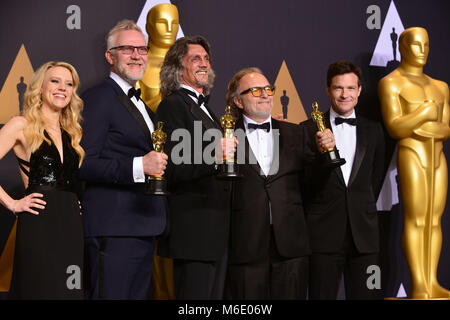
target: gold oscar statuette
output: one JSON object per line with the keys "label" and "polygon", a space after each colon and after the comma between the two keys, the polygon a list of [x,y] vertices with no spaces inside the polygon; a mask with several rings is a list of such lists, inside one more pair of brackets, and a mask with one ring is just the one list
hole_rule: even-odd
{"label": "gold oscar statuette", "polygon": [[399,67],[380,80],[378,90],[384,124],[390,136],[398,141],[398,155],[397,162],[399,186],[403,213],[403,222],[402,245],[411,275],[411,289],[408,295],[408,299],[441,299],[450,300],[450,291],[439,284],[437,274],[443,239],[443,230],[441,220],[446,205],[448,186],[448,169],[443,144],[450,136],[450,119],[449,88],[446,82],[432,78],[424,73],[423,69],[427,62],[430,48],[428,32],[423,27],[412,27],[403,31],[399,39],[399,48],[401,59]]}
{"label": "gold oscar statuette", "polygon": [[152,7],[147,14],[146,25],[146,30],[149,36],[148,43],[149,49],[147,67],[142,79],[137,82],[142,91],[141,97],[148,107],[155,113],[162,98],[160,91],[160,73],[162,64],[166,54],[172,45],[175,43],[179,27],[179,14],[176,6],[169,3],[162,3]]}
{"label": "gold oscar statuette", "polygon": [[[239,173],[237,164],[236,163],[234,157],[230,157],[226,155],[223,163],[219,167],[219,172],[216,177],[219,179],[232,180],[238,179],[242,177],[242,174]],[[225,109],[225,114],[220,119],[221,125],[223,129],[224,133],[224,138],[229,139],[234,139],[234,131],[236,120],[232,115],[231,110],[231,106],[228,105]]]}
{"label": "gold oscar statuette", "polygon": [[[168,195],[167,186],[167,180],[163,176],[158,174],[159,175],[149,175],[147,178],[146,194],[159,195]],[[154,146],[154,151],[160,153],[164,152],[164,145],[166,141],[167,137],[166,133],[162,131],[163,122],[159,121],[157,129],[152,134],[152,139]]]}
{"label": "gold oscar statuette", "polygon": [[[339,151],[335,148],[330,148],[323,152],[320,157],[322,164],[327,167],[337,167],[342,165],[346,163],[346,159],[340,158]],[[318,110],[318,102],[313,102],[312,106],[313,110],[311,114],[312,119],[316,124],[318,128],[318,131],[323,132],[326,128],[324,121],[323,113]]]}

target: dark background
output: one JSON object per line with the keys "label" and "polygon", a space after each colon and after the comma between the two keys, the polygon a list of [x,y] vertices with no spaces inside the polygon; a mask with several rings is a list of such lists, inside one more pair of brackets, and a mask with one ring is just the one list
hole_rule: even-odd
{"label": "dark background", "polygon": [[[326,111],[329,105],[325,90],[327,66],[336,60],[345,59],[360,65],[363,71],[363,90],[358,107],[358,111],[375,120],[380,120],[380,108],[376,90],[379,79],[390,72],[389,68],[368,66],[382,29],[369,30],[365,24],[369,16],[366,12],[368,5],[378,5],[381,11],[381,27],[384,22],[391,0],[317,0],[313,1],[271,0],[175,0],[171,2],[178,7],[181,26],[185,35],[204,35],[209,41],[212,48],[213,67],[216,72],[215,87],[212,91],[210,105],[218,116],[224,113],[226,85],[235,72],[244,67],[257,66],[263,70],[270,82],[274,83],[284,59],[308,116],[311,111],[311,102],[318,100],[321,111]],[[109,29],[118,21],[125,18],[137,21],[145,4],[145,0],[58,0],[1,0],[0,5],[0,89],[6,79],[21,45],[24,44],[34,70],[48,60],[63,60],[75,65],[81,79],[80,92],[101,81],[108,73],[108,67],[104,58],[105,44],[104,38]],[[450,83],[448,52],[450,52],[449,21],[450,4],[449,0],[396,0],[395,4],[404,27],[420,26],[427,29],[430,39],[430,52],[425,73],[436,79]],[[400,283],[409,289],[409,275],[400,246],[400,236],[402,225],[401,211],[398,205],[390,212],[380,212],[381,228],[385,262],[382,266],[383,278],[383,295],[390,296],[397,294]],[[23,191],[14,154],[10,153],[0,161],[0,183],[11,195],[18,197]],[[450,213],[447,204],[442,223],[444,235],[442,253],[438,276],[443,286],[450,288]],[[70,30],[66,28],[67,7],[74,4],[81,8],[81,30]],[[10,213],[0,207],[0,249],[5,242],[12,219]],[[447,158],[450,151],[448,142],[444,145]],[[387,138],[391,152],[395,143]]]}

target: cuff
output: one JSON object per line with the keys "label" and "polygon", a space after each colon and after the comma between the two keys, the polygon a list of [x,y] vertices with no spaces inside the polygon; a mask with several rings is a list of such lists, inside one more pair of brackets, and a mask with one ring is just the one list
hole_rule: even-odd
{"label": "cuff", "polygon": [[136,157],[134,158],[133,159],[133,179],[135,183],[141,183],[145,182],[145,175],[143,169],[143,157]]}

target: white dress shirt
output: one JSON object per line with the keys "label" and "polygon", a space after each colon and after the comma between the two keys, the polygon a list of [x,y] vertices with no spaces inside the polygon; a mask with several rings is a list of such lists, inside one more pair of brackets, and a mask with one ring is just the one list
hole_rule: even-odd
{"label": "white dress shirt", "polygon": [[273,139],[271,117],[270,117],[261,123],[269,122],[271,130],[268,133],[264,130],[248,130],[248,123],[252,123],[259,124],[244,115],[243,114],[243,119],[247,138],[250,146],[264,174],[266,177],[269,173],[272,162],[273,148]]}
{"label": "white dress shirt", "polygon": [[[134,182],[139,183],[145,182],[145,175],[143,169],[143,156],[139,157],[134,157],[133,162],[133,176]],[[150,118],[150,117],[146,109],[147,108],[142,100],[137,98],[133,96],[131,100],[136,107],[142,115],[149,129],[151,134],[152,134],[154,130],[154,125]],[[111,71],[110,76],[120,87],[124,92],[127,96],[129,90],[132,86],[118,75]]]}
{"label": "white dress shirt", "polygon": [[[243,114],[243,120],[245,128],[247,140],[252,151],[255,156],[258,163],[265,176],[269,174],[273,158],[273,137],[271,117],[260,123],[258,123],[247,117]],[[248,129],[248,124],[250,123],[261,124],[269,121],[270,125],[270,131],[268,132],[259,129],[251,130]],[[272,226],[272,221],[271,204],[269,199],[269,221]]]}
{"label": "white dress shirt", "polygon": [[336,147],[339,151],[340,156],[346,160],[346,163],[340,167],[346,184],[347,186],[349,180],[355,155],[356,149],[356,126],[345,123],[345,122],[339,125],[335,124],[335,117],[348,118],[356,118],[355,110],[349,117],[343,117],[338,114],[330,107],[330,118],[331,128],[335,137],[336,143]]}
{"label": "white dress shirt", "polygon": [[[196,97],[189,95],[193,101],[197,104],[198,104],[198,98],[200,95],[195,89],[187,85],[183,84],[181,84],[180,87],[184,88],[194,93]],[[205,105],[203,102],[202,105],[200,107],[209,117],[210,118],[214,121],[212,117],[205,106]]]}

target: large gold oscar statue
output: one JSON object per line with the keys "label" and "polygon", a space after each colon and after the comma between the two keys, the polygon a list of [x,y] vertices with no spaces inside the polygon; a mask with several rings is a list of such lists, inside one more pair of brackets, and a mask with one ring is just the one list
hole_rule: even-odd
{"label": "large gold oscar statue", "polygon": [[146,71],[143,77],[139,82],[139,86],[142,92],[142,98],[149,107],[155,112],[161,100],[160,91],[160,82],[159,75],[164,58],[167,52],[176,40],[179,27],[179,17],[177,7],[171,4],[164,3],[152,7],[147,16],[146,29],[149,36],[148,44],[149,48],[148,62]]}
{"label": "large gold oscar statue", "polygon": [[423,68],[426,63],[429,51],[429,39],[426,29],[414,27],[406,30],[400,35],[399,46],[401,57],[400,66],[390,74],[380,80],[378,88],[384,123],[390,135],[398,141],[398,173],[404,220],[404,228],[402,238],[402,244],[411,273],[412,281],[412,288],[409,298],[416,299],[450,299],[450,292],[439,285],[437,278],[437,270],[442,244],[441,216],[444,210],[448,187],[448,172],[446,160],[443,150],[443,142],[450,137],[449,122],[450,118],[448,85],[444,82],[433,79],[423,73]]}
{"label": "large gold oscar statue", "polygon": [[[154,5],[147,14],[146,30],[149,36],[148,43],[149,48],[148,63],[146,71],[143,77],[139,82],[139,86],[142,92],[142,99],[155,113],[161,100],[160,89],[160,80],[159,75],[164,58],[167,52],[176,40],[179,27],[179,17],[177,7],[171,4],[165,4]],[[155,251],[152,273],[152,280],[153,298],[157,300],[175,300],[173,280],[173,260],[157,256]]]}

